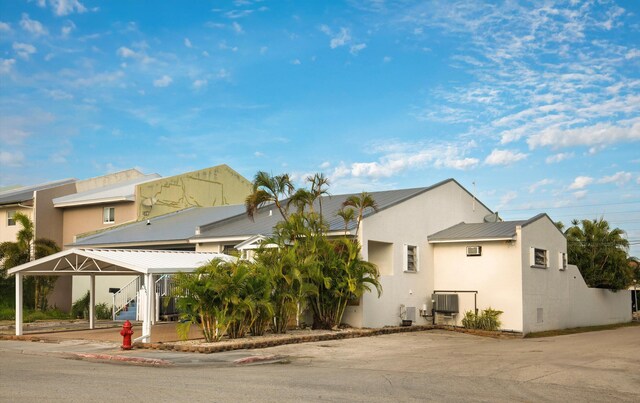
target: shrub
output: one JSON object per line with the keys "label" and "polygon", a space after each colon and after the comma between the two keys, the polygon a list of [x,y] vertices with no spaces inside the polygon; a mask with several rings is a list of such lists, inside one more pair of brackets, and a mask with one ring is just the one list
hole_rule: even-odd
{"label": "shrub", "polygon": [[88,291],[85,295],[74,302],[72,306],[71,313],[72,318],[76,318],[81,319],[88,318],[88,314],[90,299],[90,295]]}
{"label": "shrub", "polygon": [[104,320],[108,320],[112,319],[112,308],[106,303],[100,303],[95,305],[95,313],[96,319]]}
{"label": "shrub", "polygon": [[495,310],[490,307],[482,311],[482,312],[479,316],[472,311],[467,311],[462,321],[463,328],[474,329],[494,331],[499,329],[501,325],[499,317],[504,311]]}

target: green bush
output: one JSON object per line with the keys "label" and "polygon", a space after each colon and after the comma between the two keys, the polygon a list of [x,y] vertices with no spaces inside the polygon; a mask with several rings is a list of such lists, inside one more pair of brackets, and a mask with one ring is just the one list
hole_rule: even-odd
{"label": "green bush", "polygon": [[490,307],[486,309],[479,315],[472,311],[467,311],[462,321],[463,328],[474,329],[494,331],[499,329],[501,325],[499,317],[504,311],[495,310]]}
{"label": "green bush", "polygon": [[88,318],[88,314],[90,299],[90,294],[88,291],[85,295],[74,302],[72,306],[71,313],[72,318],[84,319]]}
{"label": "green bush", "polygon": [[[33,322],[39,320],[50,320],[54,319],[59,320],[64,320],[69,319],[69,314],[66,313],[57,309],[51,309],[44,311],[36,311],[32,309],[28,309],[23,312],[23,322],[26,323]],[[15,312],[14,308],[10,307],[0,307],[0,320],[15,320]]]}
{"label": "green bush", "polygon": [[95,313],[96,319],[104,320],[108,320],[112,319],[112,308],[106,303],[100,303],[95,305]]}

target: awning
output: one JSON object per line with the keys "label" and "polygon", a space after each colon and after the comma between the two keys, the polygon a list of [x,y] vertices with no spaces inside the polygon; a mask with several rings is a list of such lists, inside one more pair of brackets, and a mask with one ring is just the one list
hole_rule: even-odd
{"label": "awning", "polygon": [[13,268],[8,270],[8,274],[16,276],[16,335],[22,335],[23,313],[23,292],[22,279],[24,275],[44,275],[48,276],[81,275],[90,276],[90,300],[89,323],[90,330],[94,328],[95,296],[95,276],[110,275],[144,275],[146,301],[143,328],[143,334],[139,339],[149,341],[153,316],[154,297],[152,299],[153,275],[171,274],[181,272],[191,272],[215,259],[226,261],[232,261],[237,258],[219,253],[182,251],[144,250],[112,249],[96,249],[74,248],[57,253]]}

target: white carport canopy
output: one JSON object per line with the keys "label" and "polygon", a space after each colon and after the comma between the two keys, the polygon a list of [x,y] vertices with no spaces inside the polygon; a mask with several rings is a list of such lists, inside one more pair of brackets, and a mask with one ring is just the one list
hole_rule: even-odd
{"label": "white carport canopy", "polygon": [[[153,275],[170,274],[181,272],[191,272],[215,259],[219,259],[228,261],[236,258],[224,254],[204,252],[115,249],[95,249],[73,248],[9,269],[8,274],[14,274],[16,279],[16,335],[23,335],[23,291],[22,280],[24,275],[60,276],[65,275],[85,275],[90,276],[90,296],[89,327],[93,330],[95,323],[94,317],[95,309],[95,275],[144,275],[145,290],[153,289]],[[136,340],[150,341],[153,301],[152,292],[146,292],[145,312],[143,326],[143,335]]]}

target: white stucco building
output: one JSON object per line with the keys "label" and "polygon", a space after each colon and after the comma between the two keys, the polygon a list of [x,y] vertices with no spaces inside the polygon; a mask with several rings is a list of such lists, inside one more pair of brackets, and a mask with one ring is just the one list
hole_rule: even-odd
{"label": "white stucco building", "polygon": [[473,310],[476,303],[479,310],[490,307],[504,312],[501,317],[503,329],[526,333],[557,329],[627,322],[631,320],[631,312],[629,292],[625,290],[614,292],[609,290],[588,288],[576,266],[567,264],[567,248],[566,239],[546,214],[540,214],[528,220],[490,223],[461,223],[429,236],[429,242],[433,248],[434,289],[468,291],[459,293],[459,314],[446,319],[447,323],[460,325],[465,311]]}

